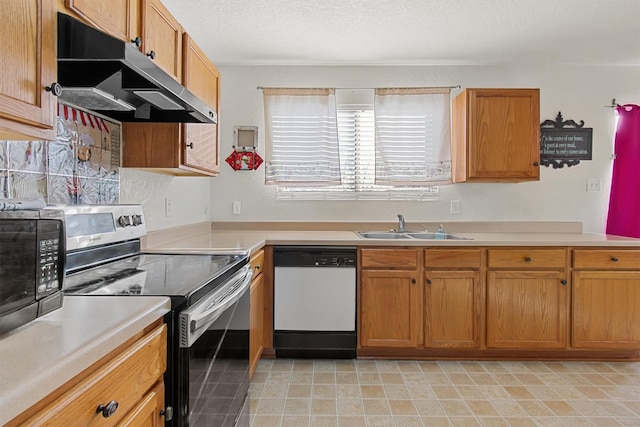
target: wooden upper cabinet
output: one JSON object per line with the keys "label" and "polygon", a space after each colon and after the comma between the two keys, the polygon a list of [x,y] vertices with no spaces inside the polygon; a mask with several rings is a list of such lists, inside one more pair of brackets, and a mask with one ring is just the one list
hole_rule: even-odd
{"label": "wooden upper cabinet", "polygon": [[3,42],[2,60],[0,66],[0,139],[36,139],[51,140],[55,139],[56,97],[45,89],[56,81],[56,56],[55,52],[56,34],[56,6],[51,0],[2,0],[0,4],[0,13],[3,18],[3,24],[0,28],[0,38]]}
{"label": "wooden upper cabinet", "polygon": [[[219,109],[219,91],[220,79],[219,72],[191,37],[186,32],[183,37],[183,85],[204,102],[218,115]],[[184,124],[183,157],[185,166],[214,175],[219,172],[219,160],[218,139],[219,129],[218,124]]]}
{"label": "wooden upper cabinet", "polygon": [[130,42],[137,37],[141,37],[139,17],[139,4],[140,0],[65,0],[66,9],[90,25],[123,41]]}
{"label": "wooden upper cabinet", "polygon": [[539,180],[540,144],[539,89],[466,89],[453,100],[452,153],[452,173],[454,182],[474,181],[481,182],[513,182]]}
{"label": "wooden upper cabinet", "polygon": [[183,30],[181,25],[170,13],[159,0],[142,0],[142,52],[148,55],[162,69],[179,81],[182,81],[182,36]]}

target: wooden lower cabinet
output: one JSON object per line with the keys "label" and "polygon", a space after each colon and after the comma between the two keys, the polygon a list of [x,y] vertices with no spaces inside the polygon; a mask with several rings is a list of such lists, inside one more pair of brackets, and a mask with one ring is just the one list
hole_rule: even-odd
{"label": "wooden lower cabinet", "polygon": [[572,346],[576,348],[613,349],[628,348],[635,349],[640,348],[640,271],[574,271],[573,276],[572,309]]}
{"label": "wooden lower cabinet", "polygon": [[558,271],[488,271],[487,276],[486,303],[487,318],[486,322],[487,340],[487,348],[544,349],[565,348],[567,344],[568,314],[567,304],[568,288],[564,272]]}
{"label": "wooden lower cabinet", "polygon": [[130,411],[123,421],[118,424],[118,427],[158,427],[164,424],[164,419],[159,416],[160,412],[164,407],[164,384],[160,383],[145,396],[140,403],[140,404]]}
{"label": "wooden lower cabinet", "polygon": [[250,339],[249,348],[250,370],[250,377],[252,377],[264,350],[265,332],[265,307],[266,291],[264,269],[265,252],[261,249],[251,256],[250,263],[253,273],[253,278],[250,287]]}
{"label": "wooden lower cabinet", "polygon": [[[166,349],[167,331],[166,325],[162,324],[146,334],[93,370],[83,378],[73,379],[75,385],[59,395],[44,399],[50,402],[43,405],[36,405],[37,409],[32,414],[30,409],[13,420],[6,426],[38,426],[42,425],[61,426],[143,426],[148,427],[164,425],[161,411],[164,407],[163,373],[166,369],[167,353]],[[98,410],[109,405],[118,407],[109,414],[109,409]]]}
{"label": "wooden lower cabinet", "polygon": [[394,347],[413,348],[417,347],[421,321],[418,280],[416,271],[372,270],[363,270],[361,276],[360,301],[360,344],[364,347]]}
{"label": "wooden lower cabinet", "polygon": [[424,313],[424,346],[438,348],[477,348],[480,344],[480,279],[478,271],[445,271],[435,270],[425,272]]}

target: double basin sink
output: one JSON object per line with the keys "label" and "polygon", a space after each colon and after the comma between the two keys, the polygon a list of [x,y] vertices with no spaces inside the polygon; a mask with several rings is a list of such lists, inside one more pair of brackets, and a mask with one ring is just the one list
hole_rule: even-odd
{"label": "double basin sink", "polygon": [[356,231],[356,234],[363,238],[370,239],[407,239],[430,240],[471,240],[473,239],[449,232],[409,232],[387,231],[368,231],[364,232]]}

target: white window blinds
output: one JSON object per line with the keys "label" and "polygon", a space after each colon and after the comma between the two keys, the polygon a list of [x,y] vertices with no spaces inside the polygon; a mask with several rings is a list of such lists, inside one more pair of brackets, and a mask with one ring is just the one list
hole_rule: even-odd
{"label": "white window blinds", "polygon": [[341,184],[335,93],[334,89],[288,89],[264,88],[266,155],[266,183],[293,186],[323,186]]}
{"label": "white window blinds", "polygon": [[451,183],[450,88],[409,88],[405,89],[376,89],[374,100],[376,139],[375,182],[382,185],[405,186],[422,186],[447,184]]}

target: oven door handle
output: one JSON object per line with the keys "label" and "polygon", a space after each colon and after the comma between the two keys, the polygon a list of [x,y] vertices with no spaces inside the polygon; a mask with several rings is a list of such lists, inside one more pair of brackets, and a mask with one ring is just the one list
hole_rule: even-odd
{"label": "oven door handle", "polygon": [[[180,347],[185,348],[190,347],[220,316],[224,311],[240,299],[250,285],[253,276],[253,272],[249,265],[240,270],[235,276],[228,281],[232,282],[236,282],[242,279],[242,283],[229,295],[223,300],[216,304],[208,303],[208,307],[205,311],[198,313],[201,306],[199,305],[185,311],[180,314],[180,322],[181,326],[180,335]],[[203,305],[207,305],[206,301]]]}

